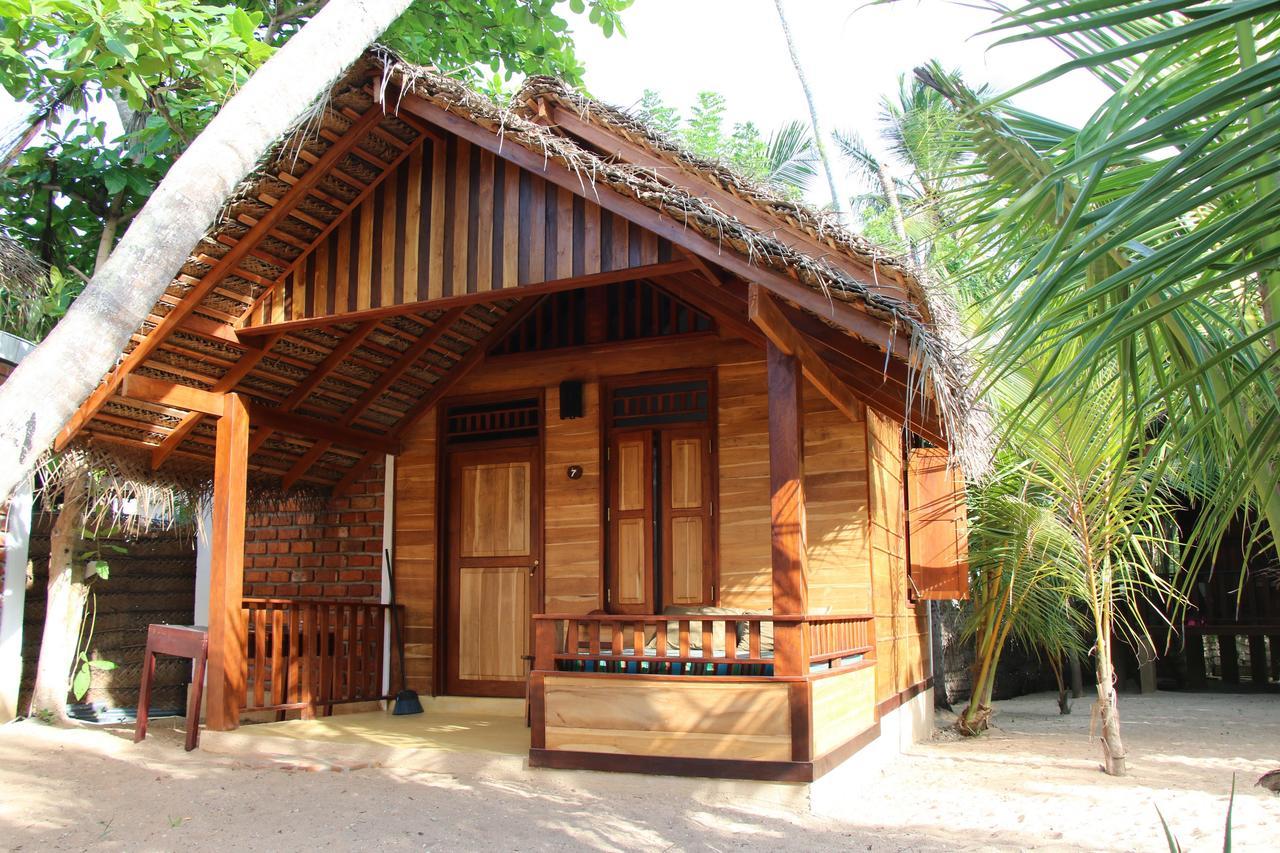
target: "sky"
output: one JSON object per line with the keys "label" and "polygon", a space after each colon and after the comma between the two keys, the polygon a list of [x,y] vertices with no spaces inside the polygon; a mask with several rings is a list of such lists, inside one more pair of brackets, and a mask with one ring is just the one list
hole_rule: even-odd
{"label": "sky", "polygon": [[[622,107],[634,105],[647,87],[660,93],[664,100],[686,113],[700,90],[715,90],[726,97],[728,123],[753,120],[765,134],[793,119],[808,119],[807,109],[778,20],[774,0],[637,0],[622,16],[627,35],[607,38],[583,17],[574,16],[575,38],[591,94]],[[900,0],[890,5],[867,6],[867,0],[783,0],[825,134],[835,130],[856,131],[875,152],[883,154],[876,134],[879,99],[897,89],[899,76],[932,59],[962,72],[969,85],[989,84],[994,90],[1006,89],[1060,63],[1066,56],[1043,40],[992,48],[995,37],[975,35],[993,21],[993,13],[958,4],[957,0]],[[1020,96],[1017,104],[1075,126],[1084,123],[1107,93],[1091,76],[1080,72]],[[22,118],[22,111],[0,87],[0,129]],[[837,164],[837,183],[843,199],[860,188]],[[830,199],[820,178],[810,187],[810,200],[821,205]]]}
{"label": "sky", "polygon": [[[773,0],[638,0],[622,14],[627,36],[607,38],[583,20],[574,28],[579,58],[586,67],[586,85],[595,97],[622,107],[634,105],[647,87],[660,93],[664,100],[686,114],[698,91],[711,89],[726,96],[729,123],[752,120],[766,133],[792,119],[808,119],[807,108],[786,47]],[[855,130],[878,153],[883,154],[876,137],[880,97],[897,90],[899,76],[930,60],[961,71],[969,85],[990,84],[994,90],[1005,90],[1061,63],[1066,55],[1044,41],[990,48],[996,38],[973,36],[992,22],[992,13],[940,0],[900,0],[892,5],[866,6],[866,0],[785,0],[784,6],[824,132]],[[1079,73],[1016,98],[1023,107],[1075,125],[1083,124],[1107,93],[1090,75]],[[810,190],[810,200],[822,204],[830,198],[823,181],[816,180]],[[847,198],[857,185],[836,167],[841,196]]]}

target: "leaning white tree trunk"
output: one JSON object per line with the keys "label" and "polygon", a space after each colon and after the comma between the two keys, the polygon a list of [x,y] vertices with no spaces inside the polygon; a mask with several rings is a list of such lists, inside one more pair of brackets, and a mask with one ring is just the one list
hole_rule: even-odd
{"label": "leaning white tree trunk", "polygon": [[63,497],[63,504],[52,529],[45,618],[34,687],[30,703],[30,714],[35,715],[46,712],[59,722],[67,720],[67,699],[87,592],[82,567],[76,556],[80,547],[82,520],[86,495],[86,474],[79,473],[68,478]]}
{"label": "leaning white tree trunk", "polygon": [[40,455],[112,366],[234,189],[275,140],[301,118],[324,91],[410,4],[412,0],[331,0],[281,50],[269,59],[224,107],[173,166],[131,224],[118,246],[49,336],[29,355],[0,389],[0,500],[5,500],[30,471]]}

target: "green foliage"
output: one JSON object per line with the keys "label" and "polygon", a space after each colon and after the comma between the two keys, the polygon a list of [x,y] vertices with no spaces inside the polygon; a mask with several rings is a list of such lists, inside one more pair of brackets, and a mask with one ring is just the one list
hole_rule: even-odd
{"label": "green foliage", "polygon": [[[311,0],[71,0],[0,0],[0,78],[12,95],[30,106],[33,127],[41,132],[0,173],[0,226],[23,238],[29,249],[57,274],[47,298],[20,305],[0,294],[4,325],[38,337],[51,327],[181,152],[250,74],[325,4]],[[633,0],[420,0],[386,33],[385,42],[409,59],[466,78],[498,98],[515,73],[549,73],[580,83],[583,69],[575,57],[569,17],[580,14],[607,35],[622,31],[620,15]],[[114,133],[105,119],[113,105],[120,114],[124,133]]]}
{"label": "green foliage", "polygon": [[[1068,0],[1064,3],[1027,3],[1006,11],[996,28],[1009,42],[1049,37],[1071,57],[1062,66],[1017,88],[1024,89],[1079,68],[1091,72],[1113,92],[1082,128],[1069,127],[977,94],[935,67],[917,73],[956,107],[970,160],[957,170],[963,189],[948,203],[957,229],[982,263],[1004,277],[990,310],[990,378],[1037,363],[1031,402],[1049,397],[1064,406],[1095,376],[1110,375],[1119,387],[1128,454],[1140,452],[1161,480],[1178,477],[1200,504],[1199,522],[1192,534],[1207,555],[1238,512],[1257,513],[1256,535],[1280,530],[1280,243],[1274,224],[1280,216],[1280,115],[1273,108],[1280,91],[1280,15],[1270,3],[1193,4],[1176,10],[1168,4]],[[1189,466],[1200,472],[1192,478],[1179,474]]]}
{"label": "green foliage", "polygon": [[725,126],[726,101],[722,95],[711,91],[700,91],[687,119],[682,119],[677,109],[666,104],[654,90],[645,90],[635,110],[636,115],[657,130],[674,138],[693,154],[704,159],[723,162],[747,178],[762,184],[790,199],[799,200],[808,184],[816,174],[817,156],[811,133],[805,123],[797,121],[788,122],[766,138],[754,122],[735,123],[726,133]]}

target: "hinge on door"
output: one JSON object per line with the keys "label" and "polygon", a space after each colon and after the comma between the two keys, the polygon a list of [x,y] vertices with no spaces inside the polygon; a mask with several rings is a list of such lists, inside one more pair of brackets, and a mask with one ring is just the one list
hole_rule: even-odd
{"label": "hinge on door", "polygon": [[714,501],[709,501],[709,513],[712,518],[715,514],[715,505]]}
{"label": "hinge on door", "polygon": [[606,449],[606,461],[610,461],[611,459],[611,447],[607,446]]}
{"label": "hinge on door", "polygon": [[607,604],[611,603],[611,589],[606,588],[605,600]]}
{"label": "hinge on door", "polygon": [[606,522],[611,521],[611,509],[610,507],[606,507]]}

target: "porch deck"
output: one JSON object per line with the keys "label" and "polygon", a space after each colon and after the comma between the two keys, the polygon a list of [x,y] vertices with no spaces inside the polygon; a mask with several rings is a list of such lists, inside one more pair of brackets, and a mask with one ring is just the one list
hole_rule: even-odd
{"label": "porch deck", "polygon": [[310,720],[293,720],[245,725],[231,732],[208,731],[202,735],[201,748],[224,754],[286,756],[319,760],[338,766],[405,766],[436,770],[463,770],[477,763],[510,762],[514,770],[523,766],[530,748],[530,735],[523,716],[522,700],[433,701],[424,696],[425,714],[398,716],[382,710],[343,714]]}

